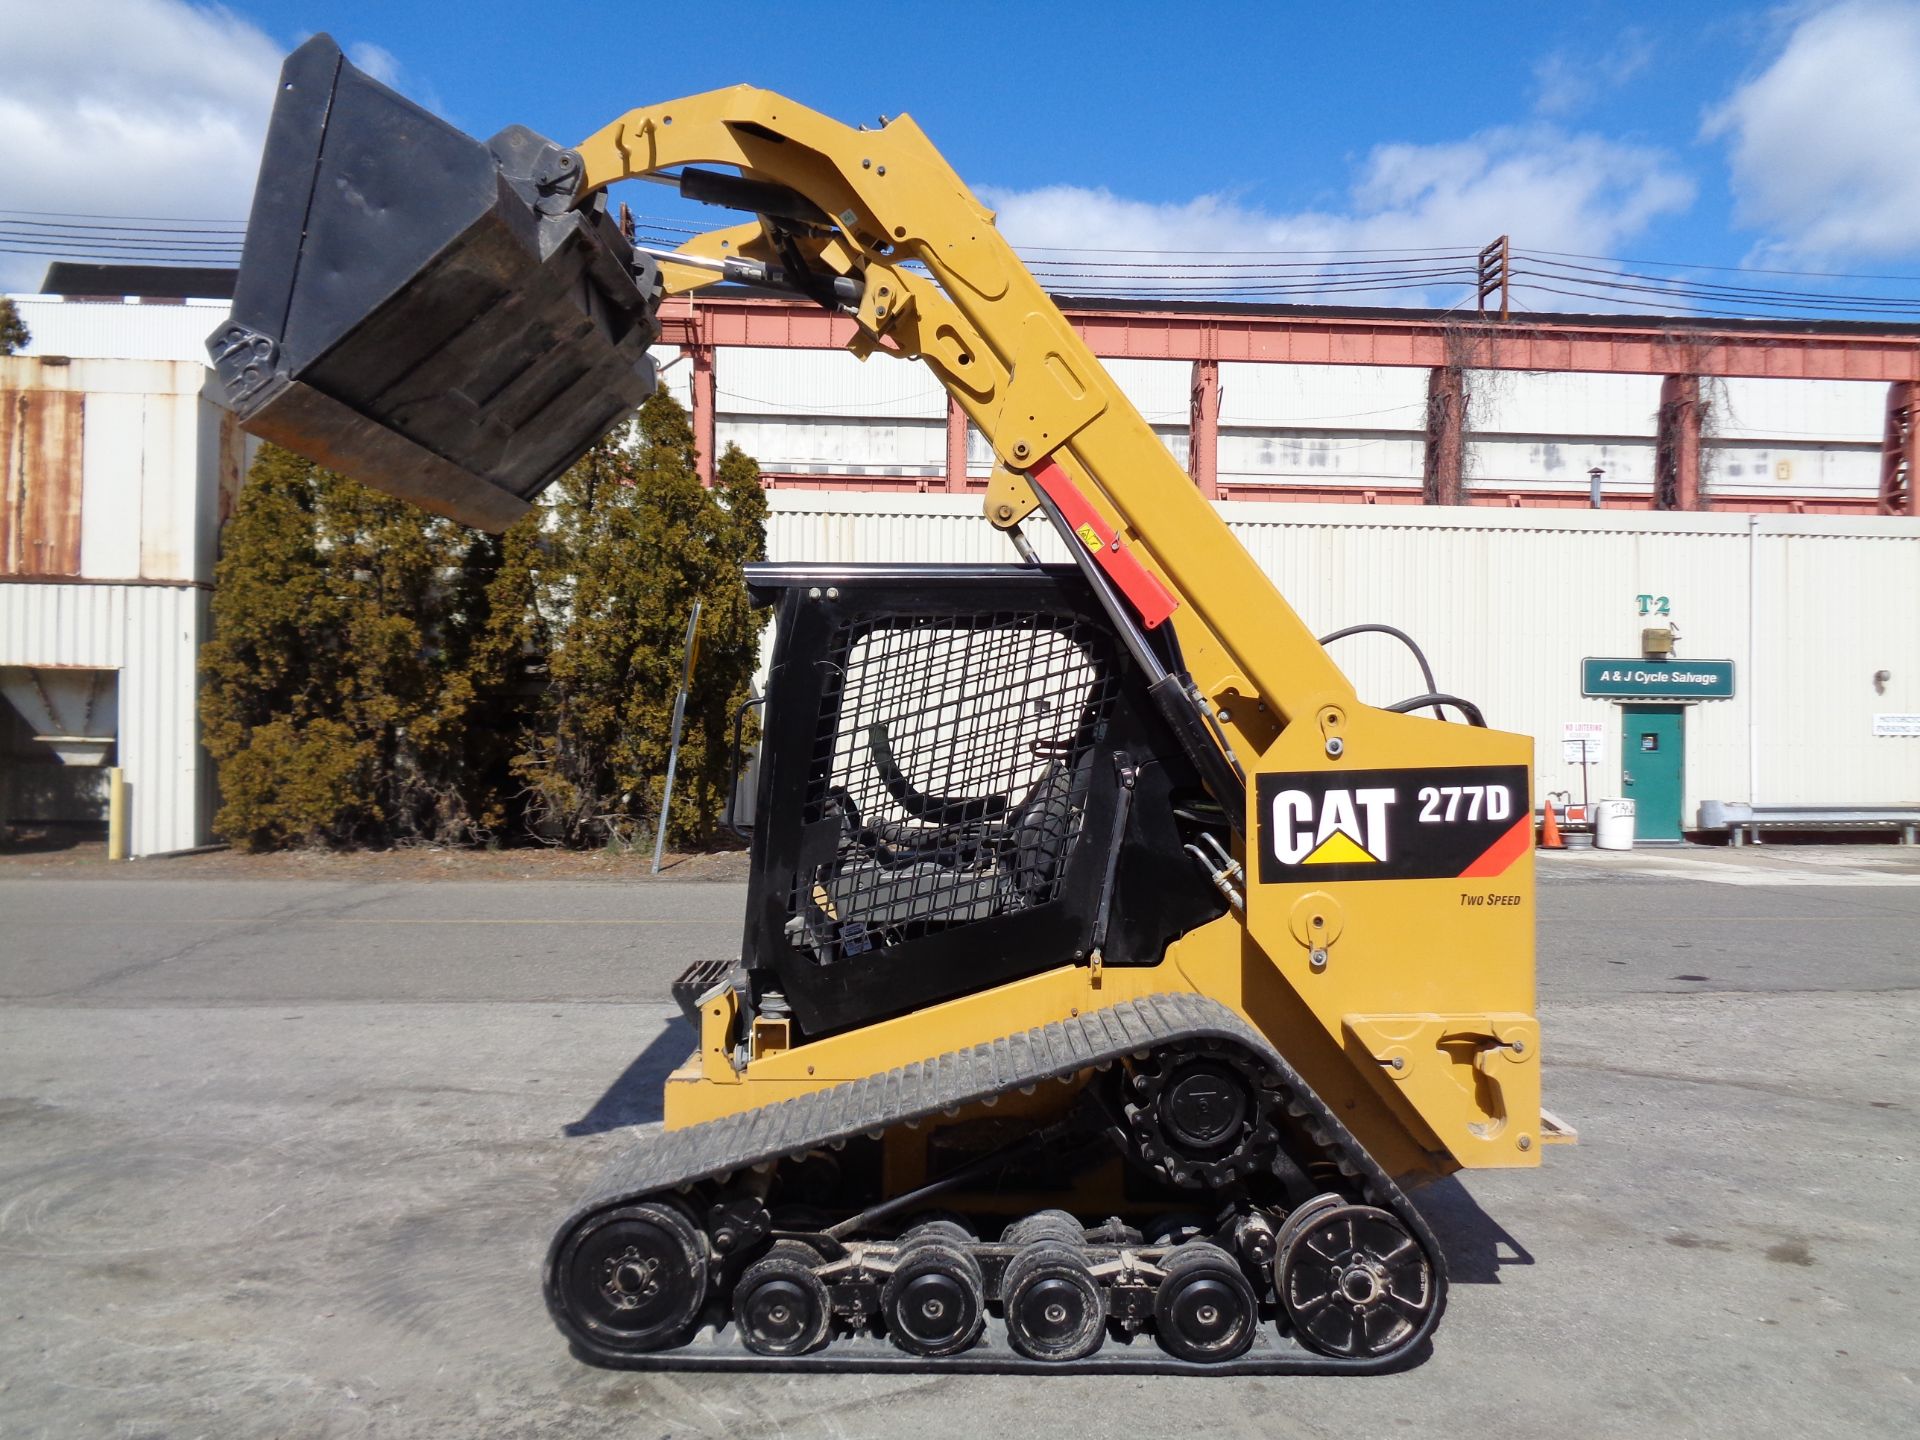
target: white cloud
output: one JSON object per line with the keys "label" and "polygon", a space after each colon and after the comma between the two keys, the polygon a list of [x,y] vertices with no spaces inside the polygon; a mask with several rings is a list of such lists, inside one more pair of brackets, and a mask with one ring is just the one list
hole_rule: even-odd
{"label": "white cloud", "polygon": [[[380,83],[396,90],[431,112],[444,116],[450,114],[435,89],[407,70],[398,57],[384,47],[370,42],[350,42],[343,47],[350,63]],[[310,36],[310,32],[299,37],[302,44]]]}
{"label": "white cloud", "polygon": [[[246,217],[283,48],[255,26],[222,9],[196,7],[177,0],[55,0],[49,3],[8,7],[6,85],[0,98],[0,206],[16,209],[243,221]],[[0,289],[37,289],[48,258],[0,253]]]}
{"label": "white cloud", "polygon": [[[1066,185],[1023,191],[981,187],[982,198],[998,209],[1000,227],[1017,249],[1119,249],[1155,252],[1129,260],[1194,258],[1178,252],[1251,250],[1474,249],[1507,232],[1517,246],[1604,254],[1638,234],[1655,218],[1688,208],[1696,189],[1665,151],[1541,126],[1489,130],[1456,143],[1381,145],[1370,153],[1351,181],[1347,204],[1337,209],[1280,213],[1251,206],[1232,195],[1213,193],[1167,204],[1133,200],[1105,190]],[[1339,298],[1412,304],[1441,297],[1402,292],[1375,296],[1356,291]],[[1102,288],[1091,280],[1080,287],[1089,294]],[[1037,263],[1065,258],[1034,253]]]}
{"label": "white cloud", "polygon": [[1920,5],[1879,0],[1854,0],[1801,15],[1775,60],[1709,115],[1705,134],[1726,140],[1740,219],[1769,233],[1768,255],[1805,261],[1895,257],[1920,253],[1920,169],[1912,155],[1914,137],[1920,134]]}
{"label": "white cloud", "polygon": [[1609,48],[1597,55],[1576,56],[1566,51],[1556,51],[1537,61],[1534,67],[1535,96],[1534,109],[1538,115],[1563,118],[1586,108],[1606,91],[1618,90],[1643,71],[1655,56],[1655,47],[1650,37],[1637,27],[1624,31]]}
{"label": "white cloud", "polygon": [[[0,208],[85,215],[167,217],[239,224],[247,217],[285,45],[256,26],[219,6],[176,0],[52,0],[7,9],[6,83],[0,99]],[[51,258],[89,259],[76,245],[63,257],[0,252],[0,290],[37,290]],[[352,62],[385,84],[402,86],[402,65],[390,51],[363,41],[345,46]],[[231,251],[207,254],[208,263],[231,263]]]}
{"label": "white cloud", "polygon": [[402,67],[397,57],[383,47],[369,42],[360,42],[346,46],[346,54],[351,63],[381,83],[396,88],[400,83]]}

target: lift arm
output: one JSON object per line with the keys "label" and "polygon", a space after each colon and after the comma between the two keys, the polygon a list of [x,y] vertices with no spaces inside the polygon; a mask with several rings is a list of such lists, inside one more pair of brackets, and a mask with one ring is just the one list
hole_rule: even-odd
{"label": "lift arm", "polygon": [[633,110],[581,143],[581,201],[622,179],[657,177],[687,165],[722,164],[805,201],[776,215],[700,235],[681,248],[692,264],[661,260],[668,290],[689,291],[727,278],[712,263],[731,258],[803,268],[857,294],[855,351],[925,362],[992,445],[1003,468],[987,496],[987,519],[1004,529],[1018,524],[1037,505],[1036,480],[1146,625],[1169,613],[1189,672],[1244,765],[1264,750],[1283,723],[1313,719],[1332,736],[1355,701],[1348,681],[1113,381],[999,232],[993,218],[909,117],[900,116],[873,130],[855,129],[766,90],[741,86]]}

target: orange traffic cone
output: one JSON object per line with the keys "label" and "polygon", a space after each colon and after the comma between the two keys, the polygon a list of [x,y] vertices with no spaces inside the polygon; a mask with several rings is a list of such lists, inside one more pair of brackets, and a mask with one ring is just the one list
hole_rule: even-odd
{"label": "orange traffic cone", "polygon": [[1551,801],[1546,801],[1544,807],[1539,844],[1539,848],[1556,850],[1567,848],[1562,838]]}

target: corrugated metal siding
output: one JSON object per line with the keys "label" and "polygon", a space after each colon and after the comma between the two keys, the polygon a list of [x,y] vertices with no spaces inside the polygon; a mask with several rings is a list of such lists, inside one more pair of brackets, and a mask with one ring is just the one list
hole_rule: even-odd
{"label": "corrugated metal siding", "polygon": [[1266,480],[1362,488],[1372,484],[1403,485],[1420,481],[1424,453],[1421,439],[1386,436],[1357,437],[1345,432],[1263,429],[1221,429],[1218,439],[1217,466],[1221,478],[1237,483]]}
{"label": "corrugated metal siding", "polygon": [[947,394],[927,368],[880,355],[864,362],[845,351],[805,351],[758,347],[724,347],[715,352],[716,409],[722,415],[833,416],[944,420],[947,412]]}
{"label": "corrugated metal siding", "polygon": [[1477,433],[1537,436],[1575,436],[1652,437],[1656,434],[1662,381],[1658,376],[1565,372],[1472,371],[1466,378],[1471,426]]}
{"label": "corrugated metal siding", "polygon": [[1426,371],[1414,368],[1224,362],[1220,367],[1220,426],[1216,467],[1221,478],[1236,485],[1265,481],[1355,488],[1417,484],[1422,474]]}
{"label": "corrugated metal siding", "polygon": [[[1782,803],[1822,803],[1836,788],[1844,798],[1920,805],[1920,740],[1872,736],[1871,715],[1884,712],[1920,713],[1920,548],[1911,539],[1781,535],[1767,522],[1758,541],[1762,593],[1757,634],[1764,653],[1789,659],[1777,676],[1763,672],[1758,678],[1761,721],[1760,788],[1765,799]],[[1873,678],[1882,669],[1891,673],[1881,692]]]}
{"label": "corrugated metal siding", "polygon": [[723,452],[728,443],[736,443],[767,471],[778,473],[858,475],[945,475],[945,420],[894,420],[841,417],[814,417],[806,419],[747,419],[723,416],[716,419],[716,443]]}
{"label": "corrugated metal siding", "polygon": [[22,353],[31,356],[206,362],[205,339],[228,317],[229,307],[221,302],[190,302],[186,304],[129,304],[106,301],[64,301],[56,297],[17,295],[10,297],[29,328],[31,341]]}
{"label": "corrugated metal siding", "polygon": [[196,708],[198,647],[207,631],[209,596],[203,589],[168,586],[72,585],[0,582],[0,665],[66,665],[113,669],[119,671],[119,759],[130,785],[131,843],[135,855],[163,853],[207,843],[211,824],[211,764],[200,746]]}
{"label": "corrugated metal siding", "polygon": [[655,345],[649,352],[657,367],[659,384],[668,390],[683,407],[692,410],[691,386],[692,376],[691,361],[682,358],[684,352],[673,346]]}
{"label": "corrugated metal siding", "polygon": [[1607,495],[1648,495],[1652,492],[1656,459],[1655,444],[1626,441],[1485,439],[1474,437],[1467,444],[1467,483],[1470,488],[1520,492],[1550,490],[1588,491],[1592,467],[1604,470],[1603,487]]}
{"label": "corrugated metal siding", "polygon": [[[1221,402],[1218,471],[1233,484],[1272,482],[1355,488],[1417,485],[1423,472],[1427,371],[1421,368],[1226,362],[1220,366]],[[1584,491],[1591,468],[1603,468],[1608,494],[1643,496],[1652,493],[1661,383],[1658,376],[1474,371],[1469,376],[1468,486],[1498,492]],[[1854,382],[1775,380],[1709,381],[1704,482],[1709,493],[1733,495],[1778,492],[1838,499],[1868,497],[1876,492],[1886,387]],[[1168,362],[1112,362],[1159,365],[1165,394],[1137,405],[1171,404],[1173,372],[1185,368]]]}
{"label": "corrugated metal siding", "polygon": [[[1478,701],[1496,726],[1535,736],[1539,789],[1580,792],[1580,771],[1562,761],[1561,723],[1587,719],[1607,726],[1601,762],[1589,772],[1594,796],[1619,793],[1621,720],[1617,704],[1578,695],[1581,657],[1638,654],[1640,593],[1666,596],[1684,656],[1735,660],[1736,697],[1687,707],[1684,815],[1691,825],[1701,799],[1750,799],[1749,718],[1758,719],[1760,798],[1773,803],[1908,803],[1920,801],[1920,741],[1871,737],[1873,713],[1920,710],[1920,521],[1574,512],[1399,509],[1225,502],[1218,507],[1234,531],[1316,634],[1368,619],[1399,625],[1425,646],[1442,687]],[[1009,560],[1012,548],[981,517],[977,497],[773,492],[768,551],[775,560],[951,562]],[[1423,688],[1412,658],[1384,636],[1340,641],[1334,653],[1364,700],[1385,704]],[[1762,604],[1757,635],[1748,629],[1749,562],[1758,563]],[[1028,527],[1048,559],[1062,556],[1052,537]],[[1893,672],[1884,695],[1871,682],[1880,668]]]}
{"label": "corrugated metal siding", "polygon": [[1101,362],[1107,373],[1146,420],[1157,429],[1185,429],[1190,421],[1192,370],[1191,362],[1113,358]]}
{"label": "corrugated metal siding", "polygon": [[1885,422],[1887,387],[1879,383],[1783,379],[1735,378],[1705,382],[1703,397],[1710,408],[1709,433],[1728,441],[1760,438],[1793,441],[1822,440],[1880,444]]}
{"label": "corrugated metal siding", "polygon": [[1220,366],[1220,422],[1222,426],[1287,428],[1324,431],[1423,430],[1428,372],[1425,368],[1289,364],[1254,362],[1223,362]]}
{"label": "corrugated metal siding", "polygon": [[1768,447],[1739,446],[1709,441],[1703,445],[1704,486],[1708,494],[1749,495],[1776,492],[1784,496],[1815,496],[1827,498],[1877,496],[1881,465],[1880,445],[1841,448],[1834,444],[1776,442]]}

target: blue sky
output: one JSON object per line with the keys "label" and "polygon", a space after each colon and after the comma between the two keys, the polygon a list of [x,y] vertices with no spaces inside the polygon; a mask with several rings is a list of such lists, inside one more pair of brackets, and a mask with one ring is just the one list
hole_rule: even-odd
{"label": "blue sky", "polygon": [[[477,0],[457,6],[346,0],[240,0],[221,9],[180,0],[73,0],[15,11],[9,22],[31,78],[0,90],[0,144],[31,159],[0,177],[0,206],[242,219],[276,56],[313,30],[327,30],[366,65],[478,136],[519,121],[565,141],[579,138],[630,105],[743,81],[770,86],[849,122],[908,110],[991,204],[1016,245],[1172,250],[1477,245],[1503,231],[1536,248],[1706,263],[1911,274],[1920,271],[1920,168],[1910,157],[1920,125],[1920,0],[1849,0],[1770,7],[1683,0],[1665,4],[1277,4],[925,5],[627,4]],[[672,197],[647,188],[632,203],[659,212]]]}
{"label": "blue sky", "polygon": [[[1222,193],[1264,212],[1342,211],[1371,150],[1383,144],[1458,142],[1493,128],[1536,125],[1659,149],[1699,187],[1694,205],[1646,229],[1647,241],[1690,258],[1736,261],[1760,236],[1732,222],[1723,143],[1701,136],[1706,115],[1776,51],[1793,15],[1740,4],[1289,4],[922,4],[833,7],[755,3],[663,6],[650,21],[646,4],[544,3],[534,36],[519,5],[479,0],[449,29],[420,7],[349,0],[254,0],[234,7],[281,38],[326,28],[345,44],[376,44],[399,61],[401,81],[478,135],[518,120],[559,137],[584,135],[628,105],[743,82],[768,86],[850,122],[909,111],[975,186],[1020,191],[1071,183],[1161,205]],[[1484,238],[1443,234],[1438,245]]]}

